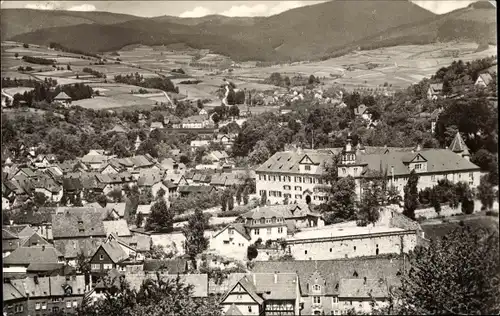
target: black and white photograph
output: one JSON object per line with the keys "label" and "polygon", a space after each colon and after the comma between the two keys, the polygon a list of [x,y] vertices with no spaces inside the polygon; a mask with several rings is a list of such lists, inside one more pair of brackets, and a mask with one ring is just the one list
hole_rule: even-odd
{"label": "black and white photograph", "polygon": [[475,0],[161,1],[0,1],[1,67],[1,147],[3,316],[298,316],[321,315],[500,315],[500,282],[497,59],[497,1]]}

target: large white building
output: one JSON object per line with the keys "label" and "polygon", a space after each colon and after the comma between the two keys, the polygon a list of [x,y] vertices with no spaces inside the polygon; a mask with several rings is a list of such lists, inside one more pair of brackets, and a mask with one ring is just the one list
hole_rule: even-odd
{"label": "large white building", "polygon": [[299,149],[294,151],[277,152],[256,170],[256,189],[259,196],[266,194],[268,202],[272,204],[282,204],[286,197],[290,203],[302,203],[310,200],[319,202],[327,200],[326,194],[319,191],[316,187],[324,182],[322,178],[326,170],[326,164],[332,161],[334,152],[330,150],[303,150]]}
{"label": "large white building", "polygon": [[327,200],[327,195],[319,188],[328,184],[322,179],[328,164],[332,162],[335,154],[341,154],[340,164],[338,164],[338,177],[352,176],[355,180],[358,199],[362,194],[363,183],[379,176],[381,171],[386,171],[390,186],[394,186],[403,198],[403,189],[407,183],[410,172],[415,169],[419,176],[418,186],[419,190],[435,186],[442,179],[447,179],[453,183],[465,182],[473,188],[479,186],[480,174],[480,167],[470,162],[470,152],[461,136],[458,132],[448,149],[442,149],[402,148],[374,147],[352,146],[350,138],[344,148],[337,148],[325,150],[301,150],[281,152],[276,153],[256,170],[256,189],[260,197],[265,193],[270,204],[282,203],[287,196],[290,202],[310,202],[319,204]]}

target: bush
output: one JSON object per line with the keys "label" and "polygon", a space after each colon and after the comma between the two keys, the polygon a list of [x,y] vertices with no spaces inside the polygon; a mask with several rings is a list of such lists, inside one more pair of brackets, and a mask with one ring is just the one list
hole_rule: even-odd
{"label": "bush", "polygon": [[223,218],[226,217],[236,217],[241,215],[247,212],[249,210],[245,209],[238,209],[240,210],[232,209],[234,210],[230,210],[223,212],[219,212],[217,215],[217,217]]}
{"label": "bush", "polygon": [[489,210],[491,211],[486,211],[485,215],[486,214],[488,216],[498,217],[499,216],[499,212],[493,211]]}
{"label": "bush", "polygon": [[249,245],[247,249],[247,257],[249,261],[253,260],[254,259],[258,256],[258,251],[255,245]]}

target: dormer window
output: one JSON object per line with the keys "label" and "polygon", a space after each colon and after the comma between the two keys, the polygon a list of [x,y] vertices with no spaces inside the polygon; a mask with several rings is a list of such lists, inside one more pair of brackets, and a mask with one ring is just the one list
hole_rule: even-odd
{"label": "dormer window", "polygon": [[311,170],[311,166],[310,165],[306,165],[305,168],[306,171],[310,171]]}
{"label": "dormer window", "polygon": [[313,288],[315,292],[316,291],[321,291],[321,286],[317,284],[315,284]]}
{"label": "dormer window", "polygon": [[354,277],[358,277],[358,275],[357,271],[354,271],[353,276]]}
{"label": "dormer window", "polygon": [[265,223],[265,218],[264,217],[260,219],[260,223],[263,224]]}

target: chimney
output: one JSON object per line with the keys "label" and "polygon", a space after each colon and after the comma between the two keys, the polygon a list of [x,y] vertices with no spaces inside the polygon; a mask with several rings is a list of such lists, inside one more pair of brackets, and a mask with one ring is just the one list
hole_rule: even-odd
{"label": "chimney", "polygon": [[274,274],[274,284],[278,283],[277,282],[278,276],[276,271]]}

